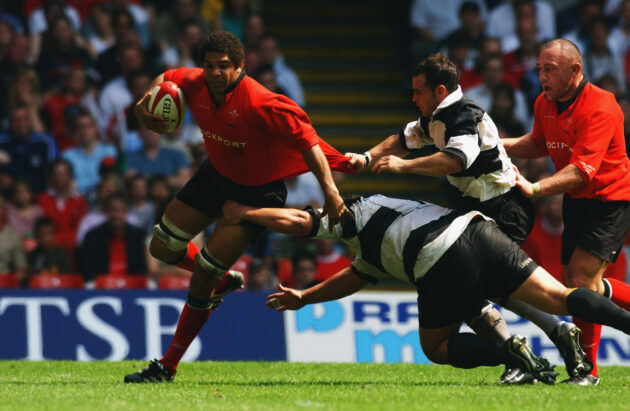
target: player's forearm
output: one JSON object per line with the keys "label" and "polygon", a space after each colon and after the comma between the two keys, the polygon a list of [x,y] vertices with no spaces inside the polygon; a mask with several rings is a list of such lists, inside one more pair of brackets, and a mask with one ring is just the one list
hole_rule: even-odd
{"label": "player's forearm", "polygon": [[242,219],[261,225],[279,233],[296,236],[305,236],[310,234],[313,226],[313,218],[308,212],[300,210],[288,208],[261,208],[257,209],[253,208],[246,211],[241,215]]}
{"label": "player's forearm", "polygon": [[401,145],[398,134],[390,136],[380,143],[372,148],[368,150],[372,157],[372,163],[376,162],[379,159],[384,156],[393,155],[402,158],[410,153]]}
{"label": "player's forearm", "polygon": [[531,136],[531,132],[523,136],[515,138],[505,138],[501,140],[508,156],[516,158],[534,158],[546,156],[548,154],[539,148],[535,143]]}
{"label": "player's forearm", "polygon": [[334,182],[330,168],[326,158],[318,143],[302,153],[302,155],[307,165],[316,177],[326,198],[339,195],[338,190]]}
{"label": "player's forearm", "polygon": [[570,164],[552,176],[543,179],[537,182],[540,186],[540,196],[548,196],[556,194],[568,192],[584,184],[584,180],[579,168],[572,164]]}
{"label": "player's forearm", "polygon": [[444,176],[461,171],[463,167],[461,159],[455,155],[444,152],[439,152],[426,157],[421,157],[414,159],[405,161],[404,172],[406,173],[419,174],[431,176]]}
{"label": "player's forearm", "polygon": [[301,302],[305,305],[340,299],[356,292],[363,288],[368,282],[362,279],[352,272],[351,268],[347,267],[330,278],[323,282],[303,291]]}

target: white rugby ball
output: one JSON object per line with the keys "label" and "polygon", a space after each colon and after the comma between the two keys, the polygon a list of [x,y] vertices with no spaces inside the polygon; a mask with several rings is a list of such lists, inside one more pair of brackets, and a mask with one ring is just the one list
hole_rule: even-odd
{"label": "white rugby ball", "polygon": [[181,90],[176,83],[169,81],[164,81],[153,88],[149,101],[148,109],[151,113],[156,114],[167,120],[169,125],[168,132],[171,132],[181,125],[185,115],[186,107],[185,99]]}

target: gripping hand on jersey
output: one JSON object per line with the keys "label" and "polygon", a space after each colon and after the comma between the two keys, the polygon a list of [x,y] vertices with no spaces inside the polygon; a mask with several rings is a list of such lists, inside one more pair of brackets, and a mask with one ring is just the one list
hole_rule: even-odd
{"label": "gripping hand on jersey", "polygon": [[155,132],[160,133],[164,133],[168,131],[168,121],[164,119],[160,116],[152,113],[148,111],[148,104],[150,97],[150,93],[146,93],[142,99],[135,104],[134,111],[136,116],[142,123],[145,127]]}
{"label": "gripping hand on jersey", "polygon": [[342,217],[347,214],[350,218],[354,219],[354,216],[346,206],[343,200],[337,192],[335,195],[326,195],[325,203],[323,209],[321,217],[328,215],[329,223],[329,232],[332,232],[334,226],[342,221]]}

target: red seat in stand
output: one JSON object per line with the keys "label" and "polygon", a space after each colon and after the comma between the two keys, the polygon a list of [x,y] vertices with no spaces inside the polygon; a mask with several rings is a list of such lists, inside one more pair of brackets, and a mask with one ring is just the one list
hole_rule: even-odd
{"label": "red seat in stand", "polygon": [[174,274],[172,275],[164,275],[160,278],[159,285],[158,284],[159,289],[172,290],[188,290],[190,282],[190,276],[180,275]]}
{"label": "red seat in stand", "polygon": [[80,289],[84,288],[84,282],[82,276],[75,274],[39,274],[32,277],[29,282],[29,288],[34,289]]}
{"label": "red seat in stand", "polygon": [[101,275],[95,279],[94,286],[95,289],[148,289],[148,277],[141,275],[129,275],[125,276],[113,275]]}
{"label": "red seat in stand", "polygon": [[19,282],[17,276],[13,274],[7,273],[0,273],[0,288],[18,288],[19,286]]}

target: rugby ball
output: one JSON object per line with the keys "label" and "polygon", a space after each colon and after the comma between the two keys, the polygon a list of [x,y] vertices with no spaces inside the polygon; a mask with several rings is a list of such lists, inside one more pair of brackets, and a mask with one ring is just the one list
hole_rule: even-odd
{"label": "rugby ball", "polygon": [[148,109],[151,113],[156,114],[167,120],[169,125],[168,132],[171,132],[181,125],[185,114],[186,106],[184,97],[182,92],[176,83],[169,81],[164,81],[153,88],[149,101]]}

